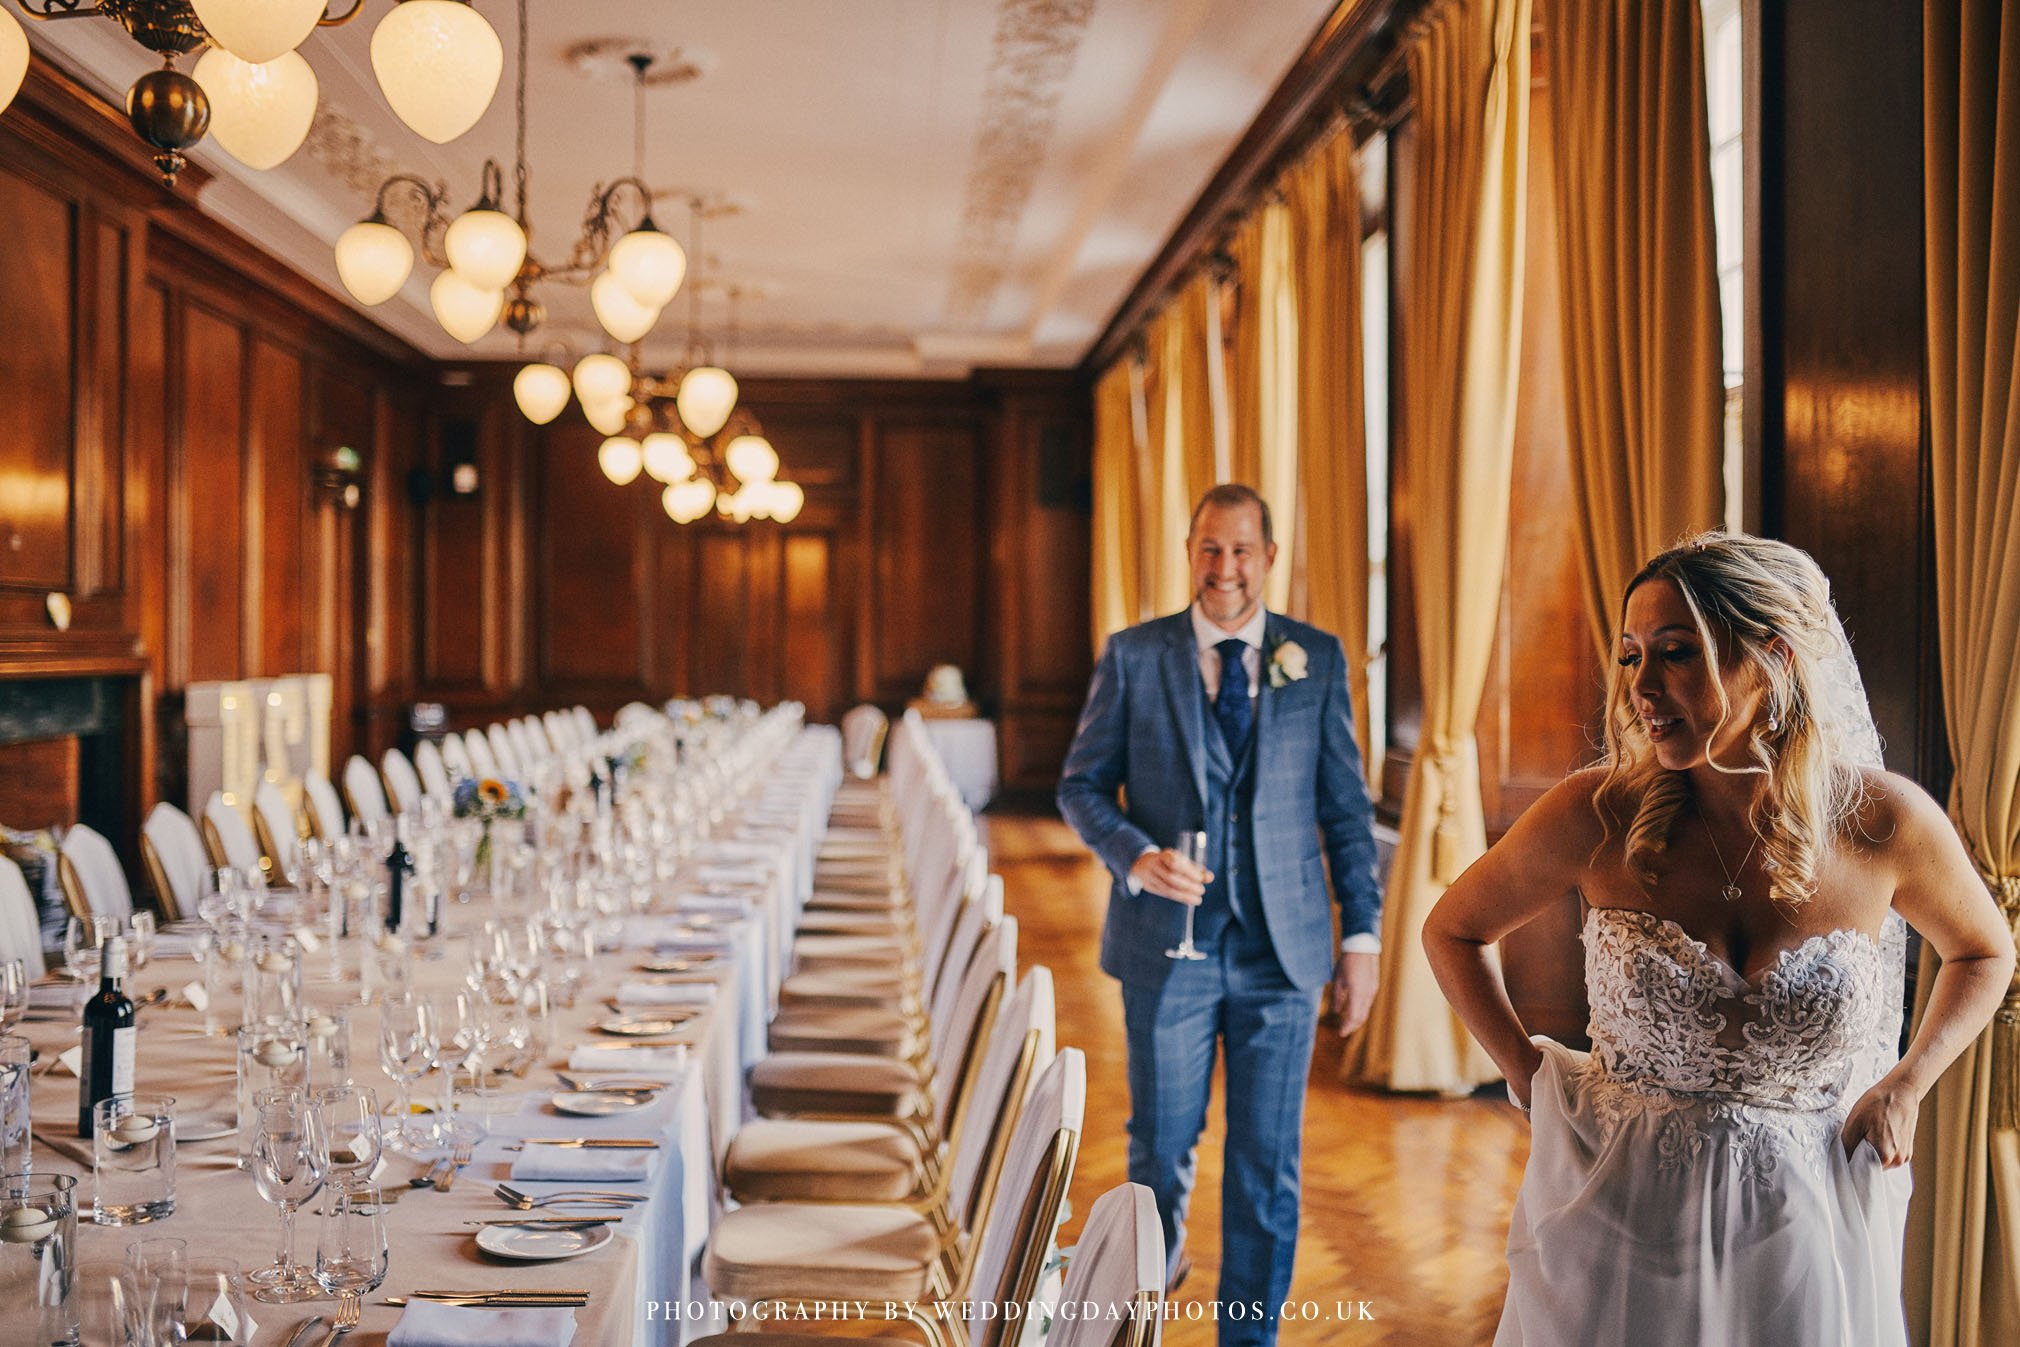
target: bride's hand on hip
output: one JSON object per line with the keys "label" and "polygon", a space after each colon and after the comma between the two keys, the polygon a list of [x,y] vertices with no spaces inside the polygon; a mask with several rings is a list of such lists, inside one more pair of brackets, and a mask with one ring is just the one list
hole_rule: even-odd
{"label": "bride's hand on hip", "polygon": [[1855,1103],[1841,1130],[1841,1140],[1848,1159],[1861,1141],[1870,1141],[1884,1167],[1891,1168],[1906,1164],[1911,1160],[1920,1099],[1910,1087],[1882,1078]]}

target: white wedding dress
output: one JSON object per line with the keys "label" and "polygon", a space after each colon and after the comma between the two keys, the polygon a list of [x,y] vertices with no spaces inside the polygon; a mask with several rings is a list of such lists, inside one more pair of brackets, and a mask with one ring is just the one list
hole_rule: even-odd
{"label": "white wedding dress", "polygon": [[1610,1347],[1873,1347],[1907,1343],[1900,1282],[1910,1170],[1884,1169],[1869,1142],[1847,1159],[1838,1133],[1849,1108],[1896,1059],[1906,924],[1890,913],[1879,943],[1855,930],[1814,936],[1787,952],[1752,985],[1673,923],[1638,910],[1594,908],[1583,923],[1593,1049],[1587,1054],[1538,1038],[1545,1057],[1532,1086],[1532,1144],[1509,1235],[1510,1284],[1495,1346]]}

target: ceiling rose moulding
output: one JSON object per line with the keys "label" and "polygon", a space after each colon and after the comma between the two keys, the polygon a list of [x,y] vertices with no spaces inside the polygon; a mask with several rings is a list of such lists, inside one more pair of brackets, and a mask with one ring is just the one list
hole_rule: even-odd
{"label": "ceiling rose moulding", "polygon": [[1055,129],[1059,105],[1094,8],[1094,0],[1000,0],[991,58],[980,112],[980,128],[969,171],[952,286],[946,311],[949,326],[966,326],[983,316],[1000,283]]}

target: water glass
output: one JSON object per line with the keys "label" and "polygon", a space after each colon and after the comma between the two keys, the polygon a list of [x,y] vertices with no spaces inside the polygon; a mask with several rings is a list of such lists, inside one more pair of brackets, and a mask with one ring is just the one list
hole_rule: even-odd
{"label": "water glass", "polygon": [[228,1344],[232,1347],[248,1347],[256,1327],[249,1313],[245,1279],[236,1260],[206,1255],[185,1260],[179,1265],[142,1268],[137,1271],[145,1315],[153,1343],[165,1346],[187,1343]]}
{"label": "water glass", "polygon": [[237,1104],[239,1169],[251,1168],[252,1139],[259,1095],[267,1091],[305,1088],[308,1082],[308,1056],[305,1031],[300,1024],[248,1024],[237,1031]]}
{"label": "water glass", "polygon": [[165,1218],[175,1211],[175,1155],[173,1098],[134,1095],[110,1097],[94,1104],[94,1193],[93,1220],[100,1225],[135,1225]]}
{"label": "water glass", "polygon": [[37,1175],[10,1173],[0,1176],[0,1300],[12,1327],[26,1328],[35,1344],[69,1344],[79,1342],[79,1315],[73,1292],[77,1240],[74,1177],[65,1174]]}
{"label": "water glass", "polygon": [[379,1190],[370,1188],[342,1194],[326,1202],[319,1229],[313,1277],[322,1290],[349,1300],[379,1287],[388,1272],[389,1252],[383,1217],[384,1207]]}
{"label": "water glass", "polygon": [[96,1259],[81,1263],[74,1271],[72,1299],[76,1307],[81,1341],[91,1347],[151,1347],[141,1290],[133,1270],[125,1263]]}
{"label": "water glass", "polygon": [[15,958],[0,960],[0,1034],[25,1017],[30,995],[30,980],[24,959]]}
{"label": "water glass", "polygon": [[357,1192],[366,1189],[383,1153],[383,1128],[376,1092],[369,1088],[346,1084],[316,1088],[313,1097],[329,1153],[329,1186],[339,1192]]}
{"label": "water glass", "polygon": [[0,1034],[0,1173],[28,1173],[32,1168],[31,1129],[31,1045],[24,1036]]}
{"label": "water glass", "polygon": [[144,1294],[152,1281],[161,1277],[178,1277],[186,1275],[188,1267],[187,1240],[176,1237],[162,1236],[135,1241],[127,1245],[127,1262]]}
{"label": "water glass", "polygon": [[340,1008],[332,1009],[309,1008],[304,1025],[309,1056],[308,1079],[313,1086],[351,1084],[351,1023],[348,1011]]}

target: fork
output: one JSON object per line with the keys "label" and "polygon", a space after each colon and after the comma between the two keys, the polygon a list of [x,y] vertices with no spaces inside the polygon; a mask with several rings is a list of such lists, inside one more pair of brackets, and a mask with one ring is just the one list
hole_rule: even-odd
{"label": "fork", "polygon": [[361,1318],[362,1294],[358,1291],[346,1289],[341,1292],[340,1304],[332,1321],[331,1333],[324,1339],[322,1347],[332,1347],[357,1326]]}
{"label": "fork", "polygon": [[508,1184],[501,1183],[494,1188],[494,1194],[507,1204],[519,1210],[527,1210],[552,1204],[578,1204],[593,1205],[628,1204],[646,1200],[643,1194],[584,1190],[572,1192],[562,1192],[538,1196],[521,1191]]}
{"label": "fork", "polygon": [[461,1167],[468,1164],[472,1159],[474,1143],[469,1141],[457,1141],[448,1165],[434,1181],[433,1186],[437,1192],[449,1192]]}

